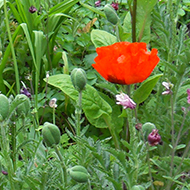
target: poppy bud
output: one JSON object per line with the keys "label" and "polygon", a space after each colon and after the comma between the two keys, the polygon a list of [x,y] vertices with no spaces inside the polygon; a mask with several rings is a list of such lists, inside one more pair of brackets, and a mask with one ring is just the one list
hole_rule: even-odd
{"label": "poppy bud", "polygon": [[155,130],[156,128],[156,126],[152,123],[148,122],[142,125],[142,132],[145,140],[147,140],[148,136],[154,128]]}
{"label": "poppy bud", "polygon": [[9,111],[9,101],[7,97],[5,95],[1,94],[0,95],[0,122],[4,120],[8,117]]}
{"label": "poppy bud", "polygon": [[158,142],[159,144],[161,140],[161,136],[158,134],[158,130],[157,129],[153,129],[151,133],[150,133],[148,137],[148,141],[151,146],[154,146],[158,144]]}
{"label": "poppy bud", "polygon": [[132,187],[131,190],[144,190],[146,189],[142,186],[140,185],[136,185]]}
{"label": "poppy bud", "polygon": [[71,73],[71,79],[72,83],[76,90],[80,91],[79,92],[83,90],[84,90],[87,80],[85,71],[83,69],[79,68],[75,68]]}
{"label": "poppy bud", "polygon": [[22,98],[26,99],[24,102],[19,105],[18,106],[16,110],[16,111],[19,117],[20,116],[27,116],[29,112],[30,108],[30,101],[28,97],[26,95],[22,94],[18,94],[15,98],[16,99],[22,99]]}
{"label": "poppy bud", "polygon": [[75,182],[84,183],[88,181],[88,179],[89,175],[87,170],[83,166],[77,165],[67,170],[73,180],[77,181]]}
{"label": "poppy bud", "polygon": [[107,20],[114,25],[116,25],[118,23],[119,19],[119,18],[116,12],[112,6],[108,4],[106,6],[105,4],[104,10]]}
{"label": "poppy bud", "polygon": [[45,121],[44,126],[42,129],[42,133],[43,139],[46,144],[48,147],[52,147],[54,145],[59,144],[60,140],[60,134],[61,136],[59,128],[55,125],[48,122],[46,122]]}

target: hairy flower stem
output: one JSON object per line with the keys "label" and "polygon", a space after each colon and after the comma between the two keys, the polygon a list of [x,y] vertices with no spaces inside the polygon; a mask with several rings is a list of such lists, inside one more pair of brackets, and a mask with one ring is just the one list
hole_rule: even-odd
{"label": "hairy flower stem", "polygon": [[5,18],[6,26],[8,34],[9,41],[11,49],[13,61],[15,73],[16,83],[17,94],[18,93],[20,92],[20,85],[19,76],[18,67],[16,59],[16,57],[15,53],[12,39],[9,25],[8,13],[7,12],[6,0],[4,0],[4,10]]}
{"label": "hairy flower stem", "polygon": [[81,121],[82,106],[82,91],[79,92],[78,100],[75,112],[76,116],[76,134],[78,138],[80,136],[81,126],[80,119]]}
{"label": "hairy flower stem", "polygon": [[13,126],[11,126],[11,144],[12,148],[11,155],[13,165],[14,171],[15,173],[16,169],[16,124],[13,124]]}
{"label": "hairy flower stem", "polygon": [[[175,147],[174,149],[175,143],[175,138],[174,134],[175,136],[174,132],[175,134],[174,127],[174,109],[173,94],[171,97],[171,130],[172,146],[171,160],[170,167],[170,175],[172,178],[173,174],[174,161],[175,151]],[[172,182],[168,182],[167,189],[170,189],[171,187]]]}
{"label": "hairy flower stem", "polygon": [[141,134],[141,135],[143,138],[144,143],[146,147],[147,153],[147,159],[148,165],[149,177],[151,181],[151,190],[155,190],[153,183],[153,182],[152,178],[153,180],[152,176],[151,167],[150,161],[150,157],[149,153],[150,147],[145,138],[143,134],[142,130],[140,130]]}
{"label": "hairy flower stem", "polygon": [[131,15],[132,23],[132,42],[136,42],[136,16],[137,4],[137,0],[133,0],[133,10]]}
{"label": "hairy flower stem", "polygon": [[55,112],[56,108],[54,106],[53,108],[53,123],[55,126]]}
{"label": "hairy flower stem", "polygon": [[58,156],[61,163],[62,169],[63,169],[63,173],[64,177],[62,177],[62,181],[64,185],[65,189],[67,186],[67,172],[65,163],[61,154],[57,146],[58,145],[54,145],[53,149],[54,148],[56,152],[56,153]]}
{"label": "hairy flower stem", "polygon": [[8,172],[8,179],[10,184],[10,188],[11,190],[15,190],[15,188],[13,180],[14,171],[12,162],[10,156],[10,152],[9,143],[7,135],[7,130],[6,132],[7,127],[6,123],[1,122],[0,124],[1,126],[1,151],[3,155],[5,166]]}

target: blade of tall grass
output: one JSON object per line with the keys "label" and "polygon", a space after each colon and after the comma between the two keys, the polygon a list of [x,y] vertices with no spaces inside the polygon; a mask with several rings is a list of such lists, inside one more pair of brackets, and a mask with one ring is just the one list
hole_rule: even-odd
{"label": "blade of tall grass", "polygon": [[18,94],[20,90],[20,86],[19,75],[17,62],[14,48],[12,38],[9,24],[9,20],[7,10],[6,0],[4,0],[4,11],[6,26],[8,34],[9,42],[12,55],[14,66],[15,73],[16,85],[17,92]]}

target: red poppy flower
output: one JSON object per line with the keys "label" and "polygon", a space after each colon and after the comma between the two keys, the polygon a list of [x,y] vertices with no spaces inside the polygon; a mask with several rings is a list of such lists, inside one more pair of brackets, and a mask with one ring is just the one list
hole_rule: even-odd
{"label": "red poppy flower", "polygon": [[142,82],[147,78],[148,78],[151,73],[160,60],[158,56],[157,55],[157,49],[152,49],[151,52],[148,52],[146,47],[146,43],[142,42],[138,43],[138,42],[133,43],[127,42],[117,42],[116,44],[96,48],[96,49],[98,56],[94,59],[95,63],[91,65],[97,70],[98,73],[108,81],[113,83],[122,84],[128,84],[126,85]]}

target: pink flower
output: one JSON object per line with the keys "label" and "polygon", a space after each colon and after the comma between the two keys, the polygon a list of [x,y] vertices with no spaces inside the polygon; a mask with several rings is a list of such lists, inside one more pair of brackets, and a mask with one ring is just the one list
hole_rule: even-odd
{"label": "pink flower", "polygon": [[119,102],[115,102],[117,103],[115,104],[122,105],[124,109],[131,108],[129,109],[134,109],[136,107],[136,103],[131,99],[130,98],[127,94],[122,93],[118,95],[116,95],[116,100]]}
{"label": "pink flower", "polygon": [[189,105],[190,103],[190,89],[187,89],[187,95],[188,93],[187,101]]}
{"label": "pink flower", "polygon": [[119,3],[117,2],[112,2],[111,6],[117,11],[119,8]]}
{"label": "pink flower", "polygon": [[160,143],[161,139],[161,137],[158,133],[158,130],[157,129],[153,129],[152,131],[148,136],[148,141],[151,146],[154,146]]}
{"label": "pink flower", "polygon": [[101,6],[101,1],[99,0],[95,2],[95,6],[97,7]]}

